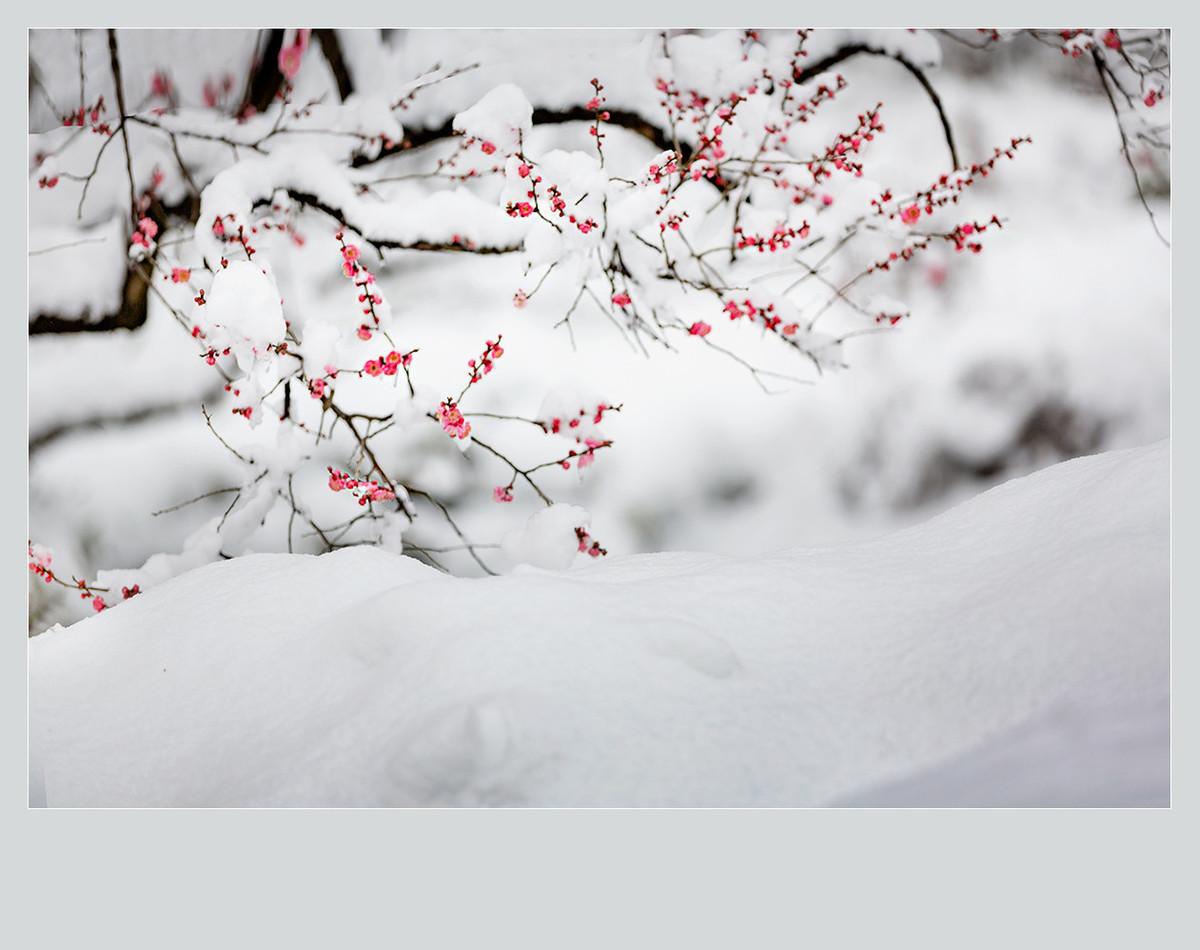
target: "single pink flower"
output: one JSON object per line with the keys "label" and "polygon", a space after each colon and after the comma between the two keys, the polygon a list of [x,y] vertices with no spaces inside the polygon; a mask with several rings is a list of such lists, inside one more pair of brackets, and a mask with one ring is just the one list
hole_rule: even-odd
{"label": "single pink flower", "polygon": [[294,43],[280,50],[278,61],[278,68],[289,83],[294,79],[299,70],[303,55],[307,47],[309,31],[306,29],[298,30]]}

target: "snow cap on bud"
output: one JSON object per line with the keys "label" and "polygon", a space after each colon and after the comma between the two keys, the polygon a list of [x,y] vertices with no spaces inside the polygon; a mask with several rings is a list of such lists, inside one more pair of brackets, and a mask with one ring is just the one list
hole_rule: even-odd
{"label": "snow cap on bud", "polygon": [[548,570],[564,570],[572,564],[578,551],[579,541],[575,528],[590,525],[590,516],[584,508],[563,504],[555,504],[538,511],[529,518],[524,525],[508,532],[502,539],[502,550],[512,561]]}

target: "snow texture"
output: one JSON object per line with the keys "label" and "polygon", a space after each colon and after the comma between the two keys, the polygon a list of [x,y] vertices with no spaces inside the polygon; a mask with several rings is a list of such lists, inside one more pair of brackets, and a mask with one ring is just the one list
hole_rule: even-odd
{"label": "snow texture", "polygon": [[217,272],[213,280],[206,315],[212,324],[229,332],[235,339],[248,342],[256,348],[264,348],[267,344],[282,341],[286,332],[279,292],[272,279],[254,264],[242,261],[233,261],[225,268]]}
{"label": "snow texture", "polygon": [[450,242],[461,235],[469,235],[476,244],[503,246],[519,241],[522,228],[501,211],[461,188],[431,193],[401,206],[364,199],[336,163],[313,147],[290,146],[273,155],[247,158],[219,173],[203,190],[195,240],[211,267],[217,267],[226,247],[213,232],[212,222],[220,216],[234,215],[237,222],[251,220],[254,204],[282,197],[280,193],[290,191],[313,196],[374,241],[385,241],[400,245],[424,241]]}
{"label": "snow texture", "polygon": [[583,508],[558,503],[537,511],[527,519],[525,524],[507,533],[502,542],[505,552],[514,562],[551,570],[560,570],[570,567],[579,547],[574,528],[585,527],[590,523],[590,516]]}
{"label": "snow texture", "polygon": [[923,525],[868,543],[745,559],[678,553],[612,558],[561,574],[530,570],[487,580],[453,578],[378,549],[354,548],[323,556],[256,555],[201,567],[71,628],[56,627],[30,641],[32,803],[52,806],[387,805],[704,805],[937,804],[1155,805],[1168,802],[1169,562],[1167,443],[1076,460],[1004,484]]}
{"label": "snow texture", "polygon": [[58,226],[40,227],[31,224],[29,235],[29,315],[54,314],[65,319],[81,319],[94,322],[115,311],[120,305],[126,266],[127,237],[122,219],[116,217],[95,227],[78,229]]}
{"label": "snow texture", "polygon": [[512,153],[519,150],[524,139],[528,137],[532,128],[532,107],[519,87],[509,83],[498,86],[490,91],[475,105],[455,116],[453,123],[454,130],[492,145],[506,153]]}

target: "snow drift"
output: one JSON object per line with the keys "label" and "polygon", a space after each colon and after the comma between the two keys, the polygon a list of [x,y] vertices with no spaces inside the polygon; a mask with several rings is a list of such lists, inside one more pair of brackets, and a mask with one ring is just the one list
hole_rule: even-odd
{"label": "snow drift", "polygon": [[31,800],[52,806],[182,805],[618,805],[1021,804],[1074,805],[1167,804],[1169,795],[1169,597],[1168,446],[1161,445],[1075,460],[1001,486],[919,527],[871,543],[742,560],[680,553],[614,558],[560,574],[530,569],[493,579],[456,579],[379,549],[355,548],[324,556],[255,555],[202,567],[71,628],[55,628],[31,641]]}

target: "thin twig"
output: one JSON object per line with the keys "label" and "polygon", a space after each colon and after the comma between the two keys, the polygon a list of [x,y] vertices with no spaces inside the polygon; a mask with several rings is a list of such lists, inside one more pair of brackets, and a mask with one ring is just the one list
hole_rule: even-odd
{"label": "thin twig", "polygon": [[119,127],[123,141],[130,196],[131,223],[135,225],[138,219],[136,188],[131,161],[131,153],[126,125],[126,109],[117,44],[116,30],[111,28],[107,31],[111,67],[115,85],[119,111],[121,118]]}

